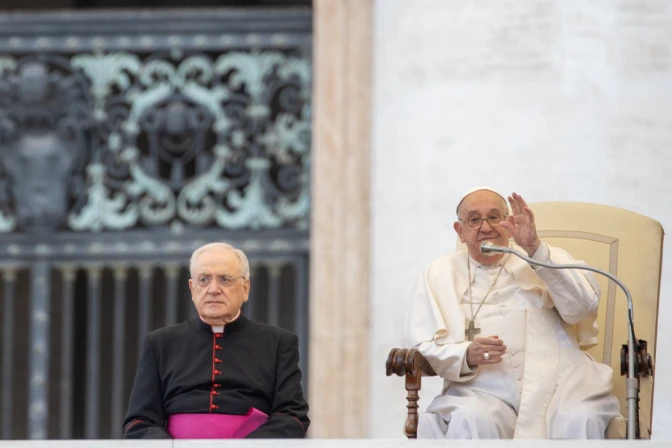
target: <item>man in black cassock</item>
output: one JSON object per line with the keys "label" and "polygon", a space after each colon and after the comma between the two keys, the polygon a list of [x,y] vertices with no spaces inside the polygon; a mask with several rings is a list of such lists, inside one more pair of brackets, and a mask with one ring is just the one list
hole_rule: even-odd
{"label": "man in black cassock", "polygon": [[225,243],[211,243],[196,250],[191,259],[189,284],[193,301],[199,316],[185,322],[155,330],[146,336],[123,428],[124,438],[219,438],[202,434],[214,434],[230,422],[222,424],[217,418],[227,419],[231,416],[240,420],[253,408],[269,417],[260,426],[243,436],[249,438],[303,438],[309,425],[308,408],[302,389],[297,336],[289,331],[250,320],[241,314],[241,307],[248,299],[250,285],[248,260],[244,253]]}

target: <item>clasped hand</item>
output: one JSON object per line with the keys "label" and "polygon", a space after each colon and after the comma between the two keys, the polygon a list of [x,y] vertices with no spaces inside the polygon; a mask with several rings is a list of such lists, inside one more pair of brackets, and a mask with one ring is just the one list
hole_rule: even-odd
{"label": "clasped hand", "polygon": [[[495,364],[501,362],[507,347],[498,336],[490,336],[488,337],[476,338],[469,346],[467,350],[467,364],[472,369],[480,365],[491,364]],[[487,360],[485,356],[486,352],[489,355]]]}

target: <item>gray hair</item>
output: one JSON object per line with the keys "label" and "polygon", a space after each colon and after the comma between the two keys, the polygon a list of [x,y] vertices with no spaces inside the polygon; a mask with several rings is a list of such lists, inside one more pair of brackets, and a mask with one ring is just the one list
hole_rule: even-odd
{"label": "gray hair", "polygon": [[212,242],[204,245],[195,250],[192,254],[190,260],[190,273],[193,278],[193,266],[198,257],[204,252],[210,249],[218,248],[232,251],[237,256],[242,268],[242,276],[246,279],[250,279],[250,270],[248,258],[243,251],[234,247],[229,244],[221,242]]}

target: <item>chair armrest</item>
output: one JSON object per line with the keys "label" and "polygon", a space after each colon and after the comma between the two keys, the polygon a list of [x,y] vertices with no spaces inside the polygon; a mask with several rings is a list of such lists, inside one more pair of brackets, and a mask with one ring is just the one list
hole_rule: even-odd
{"label": "chair armrest", "polygon": [[415,349],[399,349],[395,348],[390,351],[386,364],[386,375],[389,376],[395,375],[400,376],[410,375],[411,376],[435,376],[437,375],[424,356]]}
{"label": "chair armrest", "polygon": [[408,413],[404,428],[404,433],[409,439],[413,439],[417,438],[418,415],[417,411],[419,398],[419,392],[421,388],[421,376],[436,376],[436,374],[425,358],[415,349],[395,349],[390,350],[386,364],[386,375],[389,376],[395,375],[405,377],[405,387],[407,391],[407,405]]}

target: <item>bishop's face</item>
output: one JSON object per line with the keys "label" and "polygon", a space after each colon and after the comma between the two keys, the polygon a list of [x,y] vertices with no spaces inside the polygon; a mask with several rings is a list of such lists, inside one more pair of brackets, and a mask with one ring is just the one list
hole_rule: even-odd
{"label": "bishop's face", "polygon": [[243,277],[242,267],[240,261],[233,251],[223,248],[213,248],[201,253],[194,262],[191,273],[192,277],[189,282],[193,302],[201,319],[211,325],[225,325],[236,317],[242,306],[249,298],[250,280]]}
{"label": "bishop's face", "polygon": [[508,212],[506,202],[497,194],[487,190],[481,190],[468,195],[463,201],[459,208],[458,217],[459,221],[455,222],[454,227],[462,242],[467,246],[470,256],[477,261],[486,265],[495,263],[502,258],[503,254],[487,257],[480,252],[480,246],[484,241],[489,241],[496,245],[508,246],[510,235],[506,229],[497,224],[498,220],[506,219]]}

